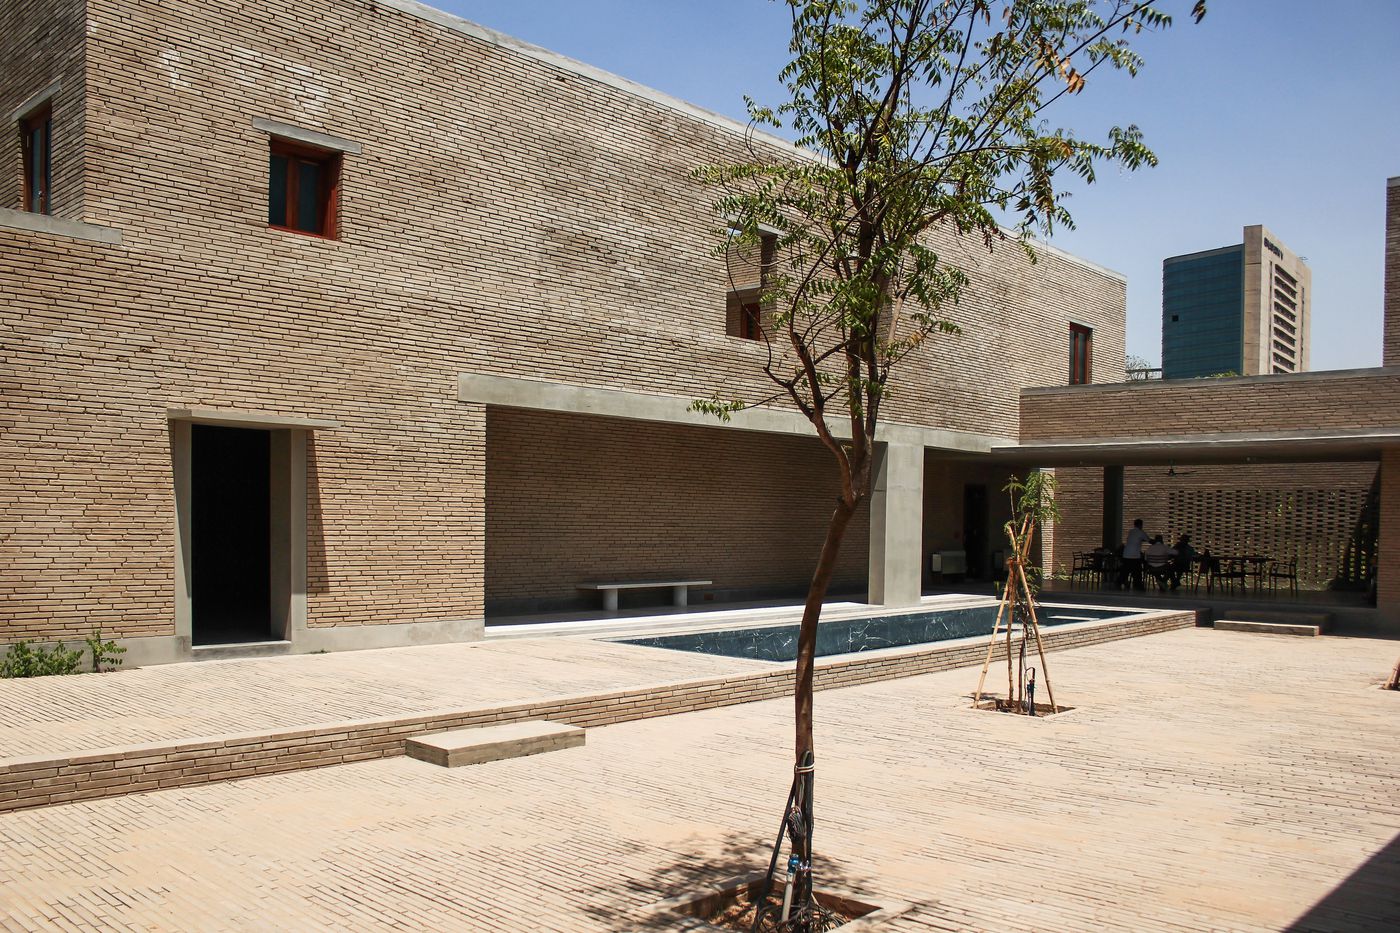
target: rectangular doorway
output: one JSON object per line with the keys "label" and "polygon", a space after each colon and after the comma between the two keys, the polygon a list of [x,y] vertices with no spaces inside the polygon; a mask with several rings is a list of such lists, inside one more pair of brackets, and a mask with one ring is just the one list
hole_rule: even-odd
{"label": "rectangular doorway", "polygon": [[271,431],[193,424],[190,439],[190,554],[191,638],[194,645],[225,644],[273,640]]}

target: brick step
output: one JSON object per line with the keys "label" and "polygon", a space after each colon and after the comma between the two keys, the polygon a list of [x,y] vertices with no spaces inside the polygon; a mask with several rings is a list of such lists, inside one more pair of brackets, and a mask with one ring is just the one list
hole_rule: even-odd
{"label": "brick step", "polygon": [[1314,624],[1307,624],[1242,620],[1217,620],[1214,624],[1215,630],[1269,634],[1303,636],[1319,636],[1322,632],[1322,626]]}
{"label": "brick step", "polygon": [[444,767],[457,767],[532,755],[585,745],[586,732],[584,728],[550,721],[526,721],[452,731],[407,739],[404,752],[410,757]]}

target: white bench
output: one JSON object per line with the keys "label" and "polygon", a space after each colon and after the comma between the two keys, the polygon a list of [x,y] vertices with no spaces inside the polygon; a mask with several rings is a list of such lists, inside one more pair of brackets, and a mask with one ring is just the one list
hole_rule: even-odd
{"label": "white bench", "polygon": [[640,581],[620,582],[590,582],[577,584],[577,589],[591,591],[601,591],[603,595],[603,608],[607,611],[617,611],[619,590],[626,589],[659,588],[671,587],[673,605],[681,607],[688,605],[688,588],[692,586],[703,586],[710,585],[712,580],[689,580]]}

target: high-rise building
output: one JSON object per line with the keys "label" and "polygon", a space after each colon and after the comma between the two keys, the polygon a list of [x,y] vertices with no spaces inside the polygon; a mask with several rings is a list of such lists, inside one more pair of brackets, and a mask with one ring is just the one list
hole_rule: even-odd
{"label": "high-rise building", "polygon": [[1188,378],[1223,374],[1254,375],[1298,372],[1308,370],[1310,310],[1310,270],[1306,263],[1261,224],[1244,227],[1242,244],[1172,257],[1163,262],[1162,338],[1163,378]]}

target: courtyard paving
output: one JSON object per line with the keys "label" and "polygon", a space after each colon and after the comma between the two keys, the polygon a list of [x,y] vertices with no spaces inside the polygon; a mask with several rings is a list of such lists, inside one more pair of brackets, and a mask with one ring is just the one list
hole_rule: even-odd
{"label": "courtyard paving", "polygon": [[[828,883],[913,904],[888,930],[1383,930],[1400,928],[1400,695],[1376,689],[1398,651],[1396,642],[1331,637],[1307,639],[1189,629],[1053,654],[1057,698],[1078,708],[1056,719],[1032,721],[965,709],[975,667],[818,694],[818,871]],[[583,748],[449,771],[405,757],[0,815],[0,929],[242,930],[393,929],[536,931],[647,930],[646,904],[755,867],[765,859],[788,782],[790,701],[772,701],[596,728]]]}
{"label": "courtyard paving", "polygon": [[588,638],[514,639],[336,653],[160,665],[96,676],[0,680],[0,758],[43,753],[69,753],[107,746],[268,730],[443,709],[484,707],[766,668],[763,662],[682,652],[639,652],[631,647]]}

